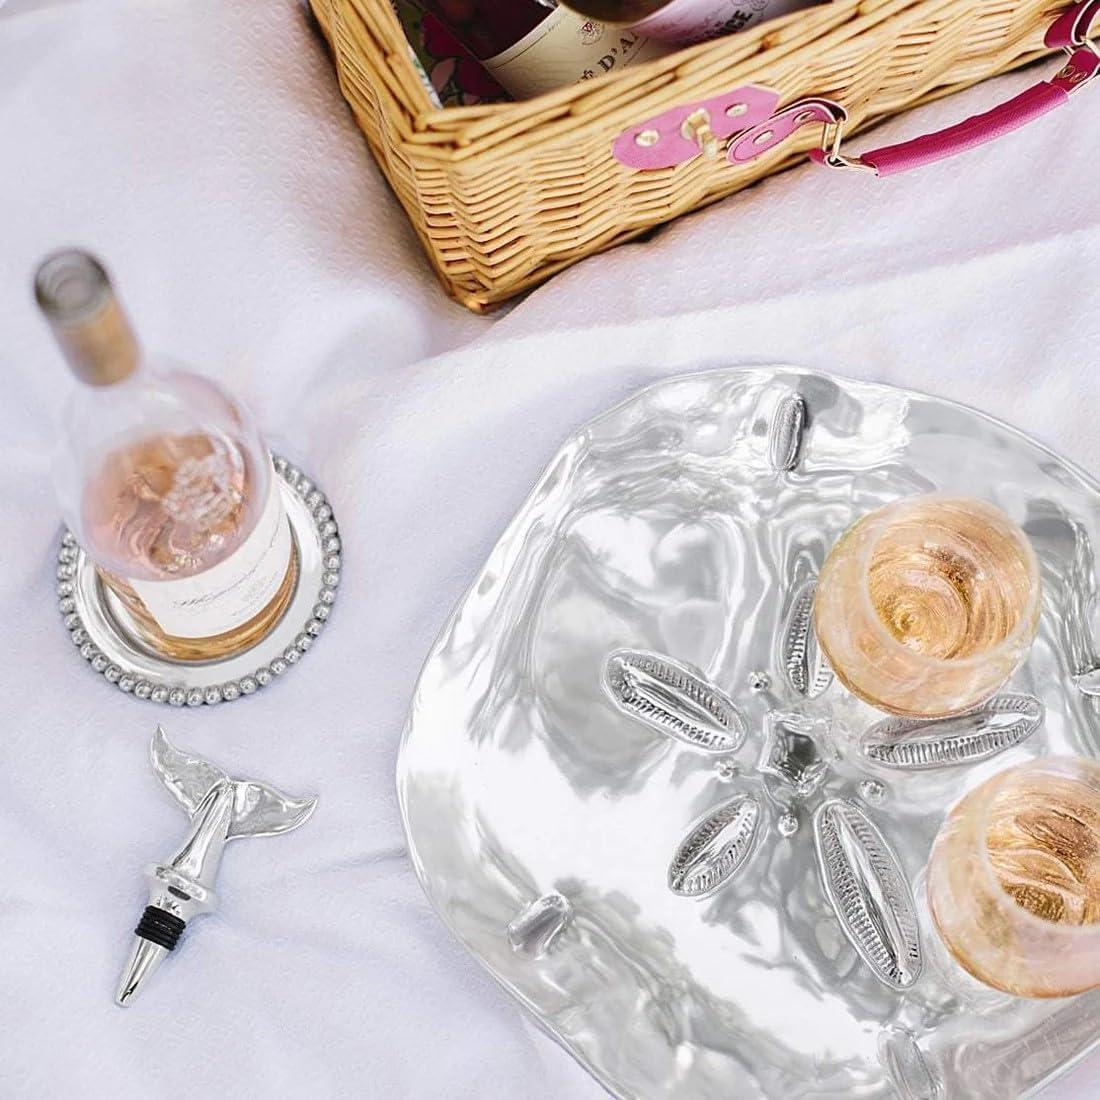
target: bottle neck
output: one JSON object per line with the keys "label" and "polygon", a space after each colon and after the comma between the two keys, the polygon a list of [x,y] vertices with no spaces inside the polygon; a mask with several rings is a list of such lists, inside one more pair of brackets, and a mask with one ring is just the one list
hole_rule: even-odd
{"label": "bottle neck", "polygon": [[113,385],[131,376],[139,366],[140,350],[131,325],[115,294],[108,275],[100,263],[89,254],[75,249],[50,256],[39,268],[35,281],[36,298],[60,348],[74,374],[85,384],[98,387]]}

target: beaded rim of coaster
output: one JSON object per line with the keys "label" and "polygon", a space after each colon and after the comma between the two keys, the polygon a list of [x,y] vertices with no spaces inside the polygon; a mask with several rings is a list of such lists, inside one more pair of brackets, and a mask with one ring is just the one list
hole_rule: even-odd
{"label": "beaded rim of coaster", "polygon": [[[319,589],[309,618],[295,638],[278,656],[260,665],[251,673],[204,687],[153,683],[140,672],[109,658],[94,641],[78,610],[75,596],[77,563],[81,550],[75,535],[67,529],[63,532],[57,558],[57,587],[58,609],[73,646],[92,670],[121,691],[149,701],[175,707],[213,705],[252,695],[286,673],[309,650],[330,616],[340,582],[341,546],[338,526],[327,498],[303,472],[280,456],[273,456],[275,471],[309,510],[323,563]],[[181,679],[185,679],[187,664],[164,662],[180,670]]]}

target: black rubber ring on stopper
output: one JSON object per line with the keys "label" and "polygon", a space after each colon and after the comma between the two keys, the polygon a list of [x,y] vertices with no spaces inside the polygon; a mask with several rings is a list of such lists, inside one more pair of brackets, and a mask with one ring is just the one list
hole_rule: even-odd
{"label": "black rubber ring on stopper", "polygon": [[147,906],[135,931],[136,935],[170,951],[175,948],[186,926],[186,922],[173,914],[154,906]]}

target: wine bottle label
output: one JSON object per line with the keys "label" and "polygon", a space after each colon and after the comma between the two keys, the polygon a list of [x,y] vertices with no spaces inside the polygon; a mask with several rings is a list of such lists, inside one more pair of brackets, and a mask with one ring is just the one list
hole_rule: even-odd
{"label": "wine bottle label", "polygon": [[634,31],[677,46],[683,46],[734,33],[753,25],[805,7],[813,6],[821,0],[673,0],[667,6],[635,25]]}
{"label": "wine bottle label", "polygon": [[263,512],[253,531],[237,550],[226,559],[199,574],[184,579],[165,581],[127,580],[165,634],[181,638],[204,638],[217,636],[242,625],[264,610],[276,595],[286,576],[292,547],[290,527],[281,499],[277,477],[272,473],[270,493]]}
{"label": "wine bottle label", "polygon": [[557,7],[533,30],[507,50],[483,61],[483,65],[514,98],[521,99],[597,77],[640,61],[662,56],[668,48],[651,42],[632,29],[609,26]]}

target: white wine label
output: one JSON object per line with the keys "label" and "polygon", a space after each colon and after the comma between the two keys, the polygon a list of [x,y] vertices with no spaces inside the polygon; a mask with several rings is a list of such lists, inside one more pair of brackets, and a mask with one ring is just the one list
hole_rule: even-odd
{"label": "white wine label", "polygon": [[558,7],[537,27],[507,50],[481,63],[514,98],[521,99],[597,77],[639,61],[652,59],[668,52],[668,47],[651,42],[634,30],[608,26]]}
{"label": "white wine label", "polygon": [[756,24],[820,2],[820,0],[673,0],[668,5],[635,26],[634,30],[675,45],[682,46],[734,33]]}
{"label": "white wine label", "polygon": [[236,551],[223,561],[200,573],[184,579],[165,581],[127,580],[162,630],[169,635],[181,638],[204,638],[217,636],[242,625],[265,609],[277,593],[286,575],[292,547],[290,527],[281,499],[278,477],[272,472],[270,490],[265,508],[254,530]]}

